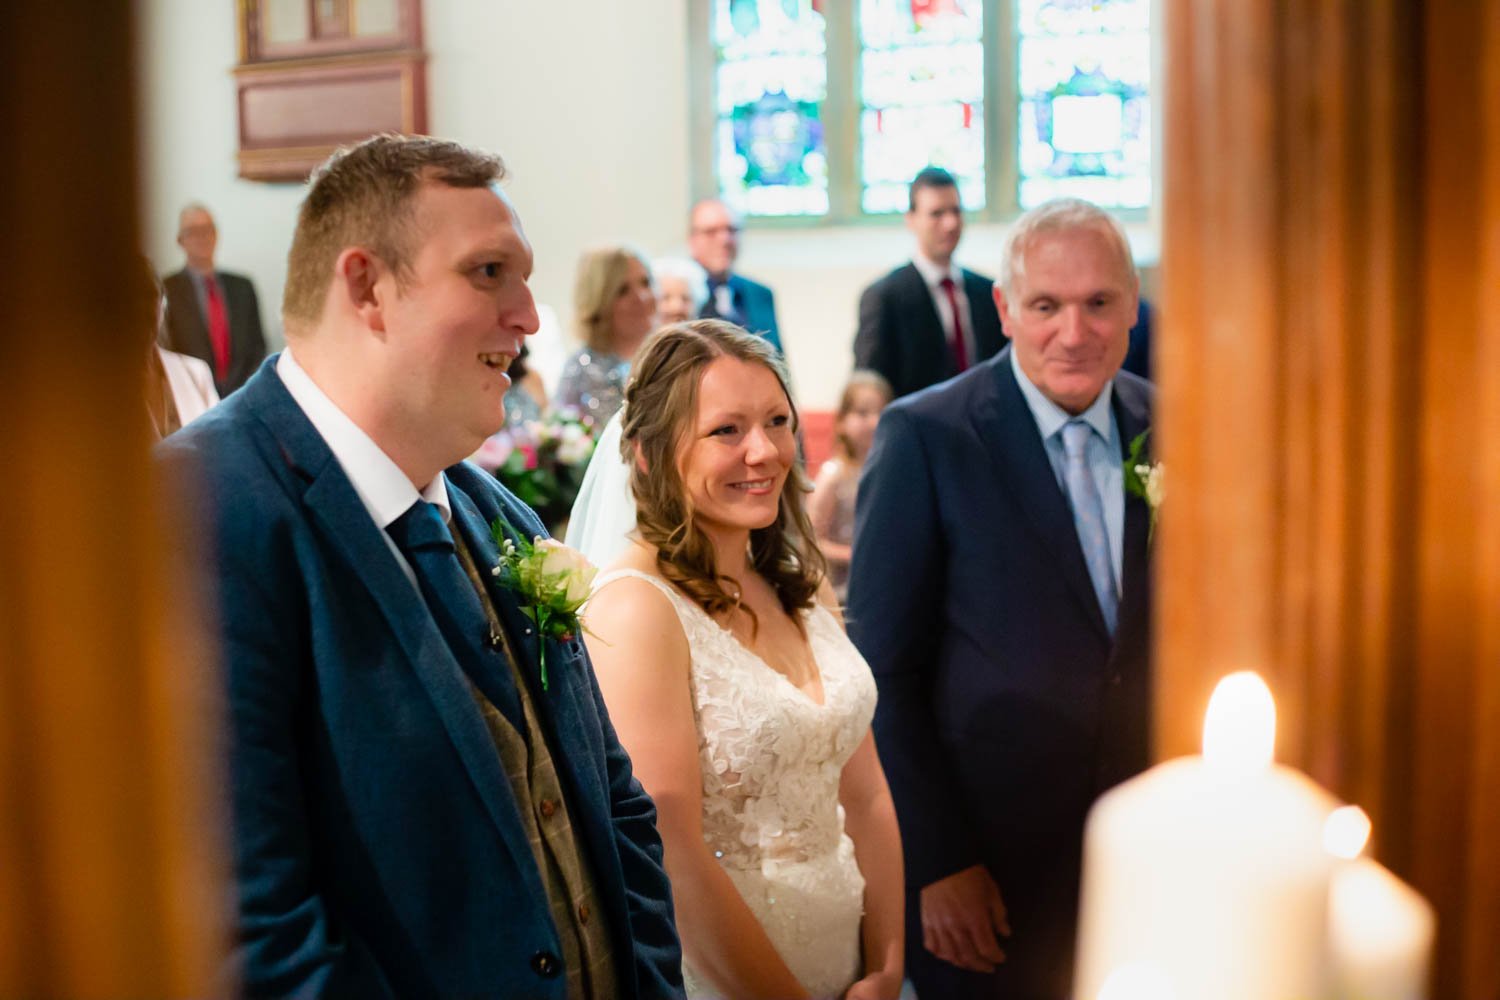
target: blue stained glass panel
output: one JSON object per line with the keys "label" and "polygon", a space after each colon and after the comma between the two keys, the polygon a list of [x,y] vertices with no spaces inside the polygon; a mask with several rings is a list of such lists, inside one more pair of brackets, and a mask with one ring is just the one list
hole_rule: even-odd
{"label": "blue stained glass panel", "polygon": [[908,207],[907,188],[914,174],[929,164],[941,165],[956,176],[965,208],[978,209],[985,204],[983,100],[984,96],[983,7],[981,0],[861,0],[859,7],[860,66],[860,172],[862,209],[869,213],[902,212]]}
{"label": "blue stained glass panel", "polygon": [[748,216],[821,216],[828,212],[828,172],[822,112],[827,90],[825,27],[818,0],[715,0],[713,27],[716,52],[715,169],[722,198]]}
{"label": "blue stained glass panel", "polygon": [[1150,43],[1149,0],[1018,0],[1019,70],[1019,201],[1023,208],[1062,194],[1083,197],[1109,207],[1147,207],[1151,199]]}

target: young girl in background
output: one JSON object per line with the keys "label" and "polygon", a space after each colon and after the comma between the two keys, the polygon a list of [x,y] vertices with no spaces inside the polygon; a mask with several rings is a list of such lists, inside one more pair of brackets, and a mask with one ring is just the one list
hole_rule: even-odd
{"label": "young girl in background", "polygon": [[840,602],[846,601],[848,573],[854,524],[856,490],[863,463],[870,450],[881,411],[891,400],[893,392],[886,379],[874,371],[860,369],[852,373],[843,391],[835,418],[836,452],[820,469],[808,505],[808,514],[829,567],[829,576]]}

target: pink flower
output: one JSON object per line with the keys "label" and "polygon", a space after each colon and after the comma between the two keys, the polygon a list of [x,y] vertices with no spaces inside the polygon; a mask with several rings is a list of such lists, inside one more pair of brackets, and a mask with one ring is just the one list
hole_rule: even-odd
{"label": "pink flower", "polygon": [[509,434],[503,431],[486,439],[470,459],[485,470],[493,472],[503,467],[515,447]]}
{"label": "pink flower", "polygon": [[517,449],[521,452],[525,460],[525,470],[530,471],[537,469],[539,464],[539,458],[537,448],[529,443],[522,443],[517,445]]}

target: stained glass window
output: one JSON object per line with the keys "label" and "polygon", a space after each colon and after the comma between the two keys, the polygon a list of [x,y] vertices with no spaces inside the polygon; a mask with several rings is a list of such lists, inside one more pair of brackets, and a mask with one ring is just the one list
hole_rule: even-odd
{"label": "stained glass window", "polygon": [[860,0],[860,149],[861,207],[867,213],[903,212],[907,209],[910,179],[927,164],[945,167],[957,178],[964,207],[974,211],[985,204],[985,140],[983,122],[984,70],[982,0]]}
{"label": "stained glass window", "polygon": [[1143,208],[1151,205],[1151,0],[839,0],[712,0],[714,120],[712,175],[721,196],[751,216],[794,216],[839,219],[904,212],[911,178],[928,164],[945,167],[957,178],[965,209],[997,221],[1056,195],[1078,195],[1110,208]]}
{"label": "stained glass window", "polygon": [[715,0],[716,93],[715,166],[721,197],[747,214],[772,216],[823,215],[828,212],[829,198],[823,108],[827,93],[825,25],[818,0]]}
{"label": "stained glass window", "polygon": [[1146,207],[1151,201],[1150,63],[1149,0],[1018,0],[1020,207],[1026,208],[1058,195],[1074,195],[1110,207]]}

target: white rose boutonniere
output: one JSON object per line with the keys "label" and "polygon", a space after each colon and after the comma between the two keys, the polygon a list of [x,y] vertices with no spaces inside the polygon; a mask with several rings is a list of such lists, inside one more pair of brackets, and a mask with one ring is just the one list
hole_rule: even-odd
{"label": "white rose boutonniere", "polygon": [[577,611],[588,597],[597,569],[579,552],[553,539],[537,536],[529,543],[502,518],[491,523],[491,532],[500,551],[500,560],[491,572],[505,587],[519,595],[522,612],[537,625],[540,677],[543,690],[548,690],[549,682],[545,655],[547,637],[567,641],[586,628]]}
{"label": "white rose boutonniere", "polygon": [[1162,463],[1147,461],[1144,452],[1145,443],[1150,433],[1149,429],[1136,436],[1131,442],[1128,455],[1124,462],[1124,481],[1127,494],[1138,497],[1145,501],[1150,511],[1150,525],[1148,538],[1153,535],[1160,507],[1164,497],[1164,467]]}

